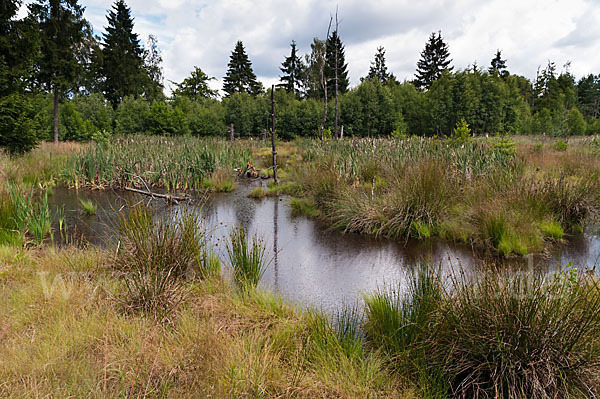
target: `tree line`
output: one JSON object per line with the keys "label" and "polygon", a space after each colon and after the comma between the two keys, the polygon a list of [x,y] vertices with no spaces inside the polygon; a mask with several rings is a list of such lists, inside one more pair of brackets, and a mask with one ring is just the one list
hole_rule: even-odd
{"label": "tree line", "polygon": [[[257,78],[243,43],[239,40],[232,51],[223,82],[223,96],[210,87],[211,78],[197,66],[182,82],[170,82],[174,89],[169,97],[165,96],[161,54],[156,38],[149,35],[145,46],[134,31],[134,20],[125,0],[117,0],[107,12],[107,25],[102,36],[95,36],[78,0],[38,0],[30,4],[26,18],[16,19],[22,0],[4,0],[0,9],[0,145],[12,152],[22,152],[33,148],[39,140],[103,140],[114,134],[145,133],[168,135],[224,135],[231,124],[239,136],[261,136],[269,127],[270,88],[266,90]],[[510,73],[499,49],[487,68],[473,64],[461,70],[454,70],[448,45],[440,32],[432,32],[421,53],[413,80],[401,82],[387,68],[384,47],[378,47],[368,72],[354,88],[350,85],[344,45],[339,34],[339,25],[331,21],[325,39],[313,38],[308,55],[300,56],[295,40],[290,43],[290,54],[283,59],[279,84],[275,88],[278,133],[282,138],[328,136],[449,135],[460,122],[467,122],[474,134],[544,134],[560,136],[600,133],[600,75],[591,74],[578,80],[570,73],[568,64],[559,72],[553,62],[539,69],[534,80]]]}

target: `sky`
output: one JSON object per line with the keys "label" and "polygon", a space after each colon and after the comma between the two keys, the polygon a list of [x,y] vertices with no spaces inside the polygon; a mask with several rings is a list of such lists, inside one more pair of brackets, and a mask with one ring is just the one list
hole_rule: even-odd
{"label": "sky", "polygon": [[[385,49],[388,69],[400,80],[412,80],[417,62],[430,34],[439,30],[448,45],[455,70],[464,69],[475,63],[487,68],[496,51],[501,50],[510,72],[534,79],[538,67],[544,68],[550,60],[555,62],[559,72],[570,60],[570,71],[578,78],[591,73],[600,74],[600,0],[345,0],[126,0],[134,18],[134,30],[145,43],[149,34],[156,35],[162,54],[166,88],[169,92],[170,81],[181,82],[197,66],[216,80],[212,82],[212,87],[220,90],[230,56],[237,40],[242,40],[259,80],[267,87],[279,81],[281,63],[290,52],[290,41],[295,40],[301,54],[308,54],[313,37],[325,38],[330,17],[338,10],[339,33],[344,45],[351,85],[355,85],[366,75],[377,48],[382,45]],[[100,0],[82,0],[86,18],[92,23],[95,34],[101,35],[106,25],[106,15],[113,2]]]}

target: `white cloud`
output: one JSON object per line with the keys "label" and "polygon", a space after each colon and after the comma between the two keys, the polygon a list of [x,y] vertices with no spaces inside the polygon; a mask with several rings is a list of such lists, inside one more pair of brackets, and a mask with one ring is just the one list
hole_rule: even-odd
{"label": "white cloud", "polygon": [[[496,50],[501,49],[510,71],[533,78],[538,65],[545,65],[549,59],[560,65],[572,60],[571,72],[578,76],[590,73],[600,73],[600,6],[593,1],[577,0],[424,0],[383,0],[377,1],[348,0],[339,2],[340,35],[345,45],[350,77],[354,85],[366,74],[377,47],[384,45],[389,69],[400,79],[413,78],[416,63],[430,33],[440,30],[449,45],[454,68],[463,69],[475,61],[481,66],[487,67]],[[312,38],[325,36],[330,14],[335,12],[337,1],[331,0],[128,0],[135,21],[135,29],[144,42],[149,34],[157,36],[163,56],[166,79],[180,82],[196,66],[218,79],[213,85],[220,88],[230,54],[237,40],[243,41],[258,76],[266,85],[276,81],[283,58],[289,54],[289,43],[295,39],[301,52],[308,52]],[[105,11],[112,6],[112,2],[97,0],[82,0],[88,18],[98,34],[106,24]]]}

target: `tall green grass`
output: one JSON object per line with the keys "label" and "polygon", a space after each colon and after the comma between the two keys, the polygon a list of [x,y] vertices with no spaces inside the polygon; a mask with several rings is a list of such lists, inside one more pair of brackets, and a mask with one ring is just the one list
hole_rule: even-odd
{"label": "tall green grass", "polygon": [[67,160],[61,178],[65,184],[75,187],[87,186],[92,187],[130,187],[145,188],[142,178],[149,186],[174,190],[201,189],[213,172],[220,170],[224,170],[232,174],[234,168],[240,168],[252,159],[250,146],[235,146],[231,148],[229,143],[223,140],[211,138],[201,139],[190,137],[159,137],[139,135],[113,139],[110,143],[93,144],[81,150]]}
{"label": "tall green grass", "polygon": [[3,194],[2,203],[0,210],[0,228],[2,232],[1,237],[5,243],[16,245],[20,245],[32,240],[35,244],[41,244],[47,237],[52,235],[51,218],[48,202],[47,192],[37,193],[32,188],[28,189],[8,183],[7,187],[8,195]]}

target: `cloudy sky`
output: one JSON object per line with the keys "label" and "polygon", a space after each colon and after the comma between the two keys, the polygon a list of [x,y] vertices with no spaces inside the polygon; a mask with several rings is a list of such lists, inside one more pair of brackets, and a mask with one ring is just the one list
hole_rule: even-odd
{"label": "cloudy sky", "polygon": [[[346,0],[333,1],[323,0],[127,0],[135,20],[135,30],[144,42],[149,34],[155,35],[162,52],[166,80],[182,81],[196,65],[218,80],[212,83],[220,89],[230,54],[237,40],[242,40],[258,77],[266,86],[278,81],[280,63],[288,55],[290,41],[295,39],[302,54],[309,51],[313,37],[324,38],[328,22],[337,5],[340,22],[340,35],[345,46],[351,84],[355,84],[366,74],[377,47],[385,46],[388,67],[400,80],[412,79],[417,61],[430,33],[440,30],[449,46],[455,68],[462,69],[474,63],[487,67],[496,50],[500,48],[511,72],[534,78],[539,65],[545,66],[549,60],[554,61],[559,71],[566,62],[571,61],[570,70],[577,78],[589,73],[600,73],[600,0]],[[102,34],[106,25],[106,13],[113,2],[100,0],[81,0],[86,9],[85,16],[92,24],[96,34]]]}

